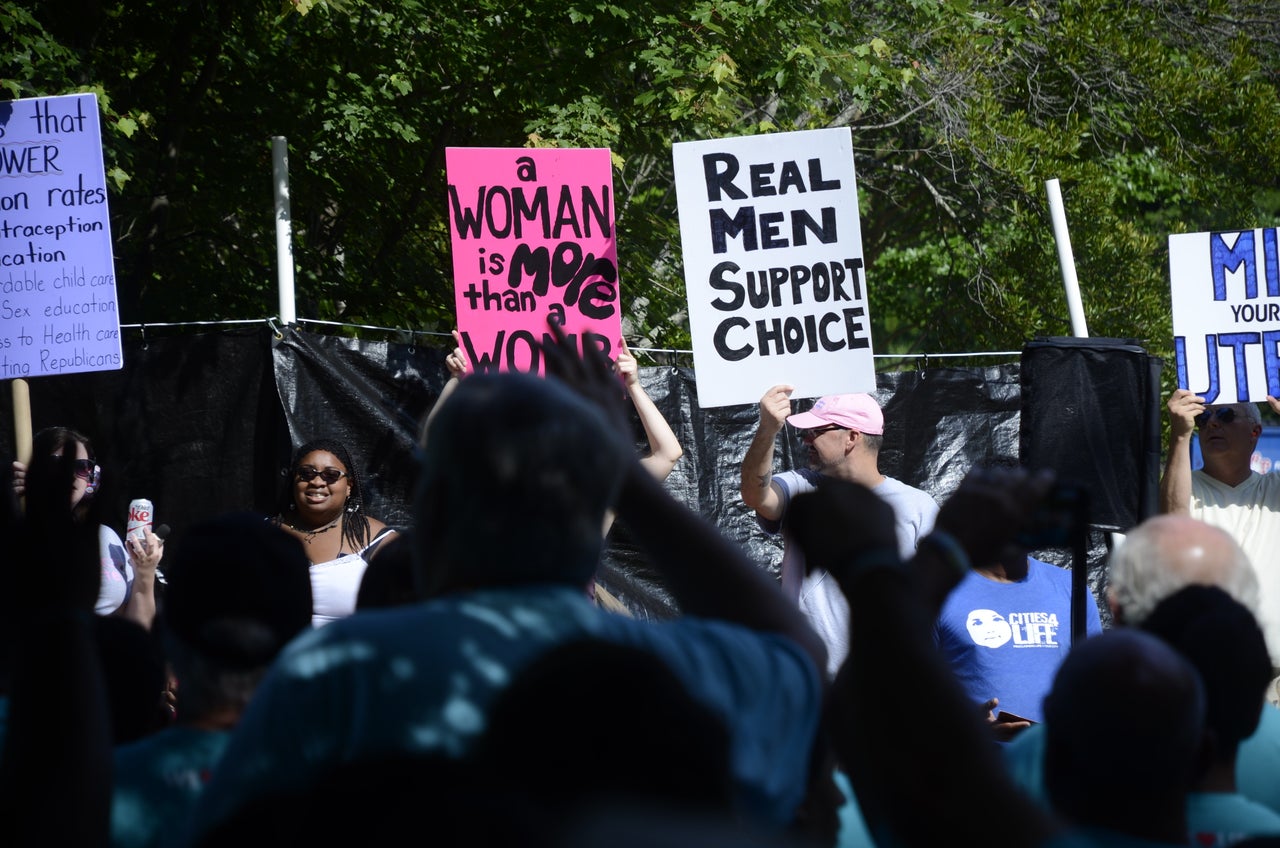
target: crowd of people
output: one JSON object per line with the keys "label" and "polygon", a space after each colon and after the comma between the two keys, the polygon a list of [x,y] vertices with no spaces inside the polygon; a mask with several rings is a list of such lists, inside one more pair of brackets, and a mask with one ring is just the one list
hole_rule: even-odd
{"label": "crowd of people", "polygon": [[[10,540],[0,661],[0,802],[13,844],[146,846],[313,845],[409,839],[446,845],[923,846],[985,842],[1032,846],[1280,845],[1280,732],[1271,611],[1280,589],[1270,572],[1271,484],[1239,470],[1261,431],[1256,406],[1214,406],[1179,391],[1169,400],[1172,440],[1159,514],[1133,527],[1109,560],[1108,629],[1092,596],[1084,632],[1072,633],[1070,573],[1035,557],[1023,533],[1053,485],[1052,474],[1015,467],[975,468],[943,503],[879,471],[886,416],[870,394],[832,395],[794,413],[791,386],[772,387],[759,402],[759,428],[741,465],[741,496],[765,531],[786,540],[780,581],[663,486],[682,454],[676,436],[638,382],[636,363],[624,344],[615,364],[593,349],[579,354],[554,325],[542,352],[547,374],[472,374],[460,348],[446,359],[452,378],[424,423],[411,523],[394,528],[368,514],[358,458],[323,435],[294,451],[275,513],[219,515],[186,529],[169,553],[154,532],[123,542],[92,515],[99,470],[89,440],[69,429],[40,432],[28,463],[15,463],[9,506],[0,512]],[[681,610],[667,621],[638,620],[597,581],[606,532],[621,520]],[[776,439],[796,438],[809,467],[777,469]],[[1199,428],[1205,469],[1192,473],[1184,440]],[[638,455],[631,430],[638,417],[649,447]]]}

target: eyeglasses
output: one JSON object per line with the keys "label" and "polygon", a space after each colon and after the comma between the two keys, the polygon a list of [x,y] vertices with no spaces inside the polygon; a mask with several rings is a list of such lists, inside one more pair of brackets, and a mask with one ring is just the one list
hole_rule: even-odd
{"label": "eyeglasses", "polygon": [[841,427],[833,424],[824,427],[808,429],[802,429],[798,431],[802,440],[812,440],[825,433],[835,430],[847,430],[848,428]]}
{"label": "eyeglasses", "polygon": [[310,466],[302,466],[297,469],[295,473],[296,480],[300,482],[309,483],[318,476],[322,479],[325,484],[332,485],[342,478],[347,476],[346,472],[333,468],[329,468],[321,470]]}
{"label": "eyeglasses", "polygon": [[1212,420],[1217,420],[1224,425],[1232,423],[1235,419],[1237,415],[1236,410],[1232,407],[1219,407],[1206,411],[1195,417],[1195,423],[1198,428],[1203,428]]}
{"label": "eyeglasses", "polygon": [[[73,464],[74,476],[78,478],[93,482],[101,471],[94,461],[90,459],[75,459]],[[59,453],[54,453],[53,458],[60,459],[62,455]]]}

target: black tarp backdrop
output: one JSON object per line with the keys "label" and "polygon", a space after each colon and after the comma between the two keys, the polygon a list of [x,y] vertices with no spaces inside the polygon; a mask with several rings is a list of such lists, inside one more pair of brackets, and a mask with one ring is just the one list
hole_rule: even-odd
{"label": "black tarp backdrop", "polygon": [[[412,453],[420,422],[446,383],[445,349],[395,342],[353,340],[287,328],[277,332],[265,322],[261,327],[148,339],[130,337],[124,342],[125,366],[121,371],[30,379],[34,428],[65,423],[92,437],[105,475],[101,497],[104,521],[122,530],[130,498],[149,497],[155,502],[157,523],[169,523],[177,537],[193,521],[234,509],[273,510],[293,444],[325,435],[347,443],[364,479],[368,512],[395,526],[407,524],[416,468]],[[1018,459],[1021,392],[1018,363],[981,368],[943,368],[879,374],[877,396],[885,409],[887,425],[882,471],[945,500],[972,465]],[[777,573],[782,539],[764,535],[738,497],[740,463],[759,420],[756,404],[701,410],[692,369],[660,366],[641,368],[642,384],[671,424],[685,451],[667,483],[671,493],[743,545],[763,567]],[[610,534],[601,580],[639,616],[661,618],[676,612],[670,598],[619,523]],[[803,464],[799,443],[784,437],[776,453],[778,470]],[[13,456],[12,404],[4,402],[0,449]],[[1105,578],[1100,557],[1090,557],[1090,582],[1098,593]],[[636,419],[633,425],[637,450],[645,449],[643,431]],[[1051,551],[1041,557],[1060,564],[1070,561]]]}
{"label": "black tarp backdrop", "polygon": [[395,526],[408,526],[415,474],[413,452],[422,420],[447,382],[446,350],[382,341],[364,341],[306,333],[288,327],[271,347],[274,375],[288,430],[287,440],[295,447],[318,437],[333,437],[347,445],[360,469],[369,514]]}
{"label": "black tarp backdrop", "polygon": [[[971,466],[1002,460],[1017,462],[1019,405],[1018,365],[983,368],[956,368],[879,373],[876,397],[885,409],[886,429],[880,466],[883,473],[923,489],[941,501],[954,490]],[[642,383],[671,423],[685,451],[667,484],[674,494],[717,525],[730,538],[742,544],[756,561],[776,574],[782,557],[782,538],[765,534],[739,496],[740,464],[759,422],[757,404],[701,410],[698,406],[693,371],[686,369],[642,369]],[[676,609],[619,524],[612,532],[601,581],[637,614],[664,618]],[[776,450],[775,464],[778,470],[804,466],[804,454],[790,427]],[[812,400],[793,403],[797,411],[808,408]],[[642,433],[637,445],[643,449]]]}
{"label": "black tarp backdrop", "polygon": [[[33,430],[55,425],[70,426],[90,437],[103,472],[101,488],[96,498],[100,521],[123,531],[130,499],[150,498],[156,506],[156,524],[167,523],[176,532],[194,519],[271,502],[274,480],[262,470],[270,468],[287,437],[270,367],[270,331],[265,323],[259,327],[160,338],[139,336],[124,342],[123,370],[28,379]],[[11,399],[0,404],[0,444],[7,459],[15,456]]]}

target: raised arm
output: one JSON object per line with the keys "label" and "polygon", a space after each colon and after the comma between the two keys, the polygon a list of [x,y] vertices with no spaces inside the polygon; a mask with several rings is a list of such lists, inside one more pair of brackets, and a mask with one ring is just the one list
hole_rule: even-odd
{"label": "raised arm", "polygon": [[623,379],[625,387],[645,431],[650,453],[641,459],[641,463],[648,472],[659,481],[665,481],[682,455],[683,450],[675,434],[667,421],[640,383],[637,363],[626,344],[625,339],[621,339],[615,369]]}
{"label": "raised arm", "polygon": [[790,397],[795,388],[789,385],[778,385],[769,389],[759,403],[759,425],[741,465],[740,493],[744,503],[766,520],[777,521],[782,517],[782,498],[777,488],[772,485],[772,478],[775,444],[778,433],[784,428],[787,417],[790,413]]}
{"label": "raised arm", "polygon": [[133,620],[150,631],[156,615],[156,603],[155,586],[157,569],[163,555],[164,540],[147,528],[142,539],[126,538],[125,544],[134,572],[134,579],[128,599],[118,614]]}
{"label": "raised arm", "polygon": [[111,785],[111,734],[106,690],[95,642],[94,609],[101,576],[96,525],[73,521],[68,497],[75,454],[70,452],[45,473],[28,474],[25,481],[26,514],[21,516],[12,498],[2,517],[9,552],[0,567],[6,594],[0,614],[6,625],[9,711],[3,751],[0,755],[0,813],[6,826],[6,845],[104,845],[108,844]]}
{"label": "raised arm", "polygon": [[[955,536],[943,544],[925,543],[907,568],[900,568],[889,509],[867,488],[839,480],[823,480],[815,493],[798,496],[790,506],[789,527],[812,565],[825,568],[838,580],[850,604],[850,652],[832,687],[832,738],[874,833],[887,826],[895,844],[910,846],[988,842],[1027,845],[1040,844],[1059,828],[1051,816],[1015,788],[984,724],[931,639],[932,603],[920,582],[952,586],[962,577],[965,557],[951,549]],[[1044,492],[1045,480],[1010,471],[991,478],[969,477],[939,514],[940,527],[966,525],[966,536],[982,547],[1003,542],[1018,529]],[[890,715],[902,734],[885,731],[886,693],[895,693]]]}
{"label": "raised arm", "polygon": [[[671,497],[664,488],[632,455],[623,458],[629,463],[616,509],[684,613],[736,623],[751,629],[785,635],[802,647],[820,670],[826,668],[826,649],[797,608],[786,600],[771,577],[752,562],[741,547],[724,537],[714,525]],[[548,373],[556,375],[601,407],[614,422],[625,421],[625,412],[608,362],[599,351],[589,350],[581,359],[564,337],[562,328],[552,323],[550,332],[560,341],[544,348]]]}
{"label": "raised arm", "polygon": [[442,389],[440,394],[425,418],[420,439],[420,444],[425,444],[428,431],[432,422],[438,411],[457,387],[459,381],[470,372],[470,366],[463,350],[460,334],[455,328],[452,332],[455,342],[455,349],[446,356],[446,366],[450,373],[450,377]]}
{"label": "raised arm", "polygon": [[1191,496],[1191,471],[1190,446],[1195,427],[1195,417],[1205,410],[1204,400],[1189,390],[1179,388],[1170,397],[1167,403],[1170,416],[1170,436],[1165,469],[1159,485],[1159,509],[1164,513],[1185,515],[1189,513]]}

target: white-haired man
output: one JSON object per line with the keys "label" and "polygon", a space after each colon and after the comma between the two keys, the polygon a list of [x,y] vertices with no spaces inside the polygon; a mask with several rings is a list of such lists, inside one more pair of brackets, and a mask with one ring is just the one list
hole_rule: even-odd
{"label": "white-haired man", "polygon": [[[1110,558],[1107,598],[1117,626],[1140,627],[1160,603],[1190,584],[1218,587],[1244,607],[1256,613],[1259,594],[1259,579],[1241,547],[1227,532],[1185,515],[1154,515],[1131,531]],[[1235,764],[1236,787],[1245,796],[1280,813],[1280,781],[1276,772],[1280,757],[1280,711],[1265,706],[1258,729],[1240,744]],[[1034,728],[1017,736],[1005,750],[1006,760],[1016,781],[1034,794],[1043,794],[1043,733]]]}

